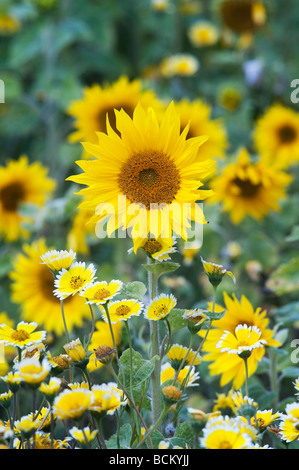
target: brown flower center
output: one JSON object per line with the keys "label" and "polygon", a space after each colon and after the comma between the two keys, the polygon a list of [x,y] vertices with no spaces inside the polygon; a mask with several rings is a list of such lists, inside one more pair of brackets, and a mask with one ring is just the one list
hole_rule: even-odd
{"label": "brown flower center", "polygon": [[117,310],[115,311],[116,315],[120,316],[124,316],[128,314],[131,310],[127,305],[121,305],[115,309]]}
{"label": "brown flower center", "polygon": [[148,211],[151,204],[171,204],[175,197],[180,187],[180,176],[178,170],[169,157],[160,152],[152,151],[149,151],[132,156],[123,166],[118,179],[119,185],[123,193],[131,203],[143,204]]}
{"label": "brown flower center", "polygon": [[255,197],[259,190],[261,186],[260,184],[254,184],[249,180],[247,179],[243,180],[239,178],[235,178],[233,181],[233,184],[238,187],[241,191],[241,192],[240,196],[244,198],[251,198]]}
{"label": "brown flower center", "polygon": [[98,290],[97,290],[94,295],[94,299],[98,300],[102,300],[110,296],[110,291],[108,289],[102,288]]}
{"label": "brown flower center", "polygon": [[97,120],[99,124],[99,130],[102,132],[107,132],[107,124],[106,126],[107,115],[111,127],[119,136],[120,134],[116,126],[116,120],[115,111],[113,110],[117,109],[118,111],[122,109],[132,118],[134,109],[131,106],[127,105],[117,105],[119,106],[112,107],[108,107],[100,112],[97,117]]}
{"label": "brown flower center", "polygon": [[72,289],[77,290],[75,289],[79,289],[84,285],[85,281],[86,280],[79,275],[77,276],[72,276],[70,280],[70,285]]}
{"label": "brown flower center", "polygon": [[292,142],[296,139],[296,135],[297,135],[295,130],[292,126],[288,125],[284,125],[278,130],[278,134],[279,138],[282,143],[288,143]]}
{"label": "brown flower center", "polygon": [[25,330],[21,329],[19,330],[15,330],[11,335],[12,339],[16,341],[22,342],[28,339],[29,339],[30,335]]}
{"label": "brown flower center", "polygon": [[161,250],[162,246],[162,244],[156,240],[152,239],[154,240],[149,240],[145,243],[144,248],[144,249],[148,254],[152,254],[156,253]]}
{"label": "brown flower center", "polygon": [[0,190],[0,200],[4,209],[5,210],[9,212],[16,212],[19,204],[24,198],[25,194],[25,191],[23,187],[20,183],[15,182],[7,185]]}
{"label": "brown flower center", "polygon": [[251,31],[257,26],[254,15],[254,2],[251,0],[226,0],[222,2],[221,8],[221,12],[222,18],[227,27],[236,32],[241,33]]}
{"label": "brown flower center", "polygon": [[[50,301],[58,305],[59,305],[60,301],[53,293],[54,288],[54,279],[52,274],[48,268],[44,265],[40,265],[40,270],[38,278],[39,282],[39,288],[41,292],[47,301]],[[64,305],[69,302],[71,302],[72,297],[69,297],[64,300]]]}

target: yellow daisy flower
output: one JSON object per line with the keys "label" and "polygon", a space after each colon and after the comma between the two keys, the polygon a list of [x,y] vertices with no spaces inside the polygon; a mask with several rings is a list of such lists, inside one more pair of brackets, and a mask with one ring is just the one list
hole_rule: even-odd
{"label": "yellow daisy flower", "polygon": [[18,323],[15,329],[5,324],[0,325],[0,342],[11,346],[15,346],[19,348],[24,348],[30,345],[44,341],[46,337],[46,331],[35,331],[38,326],[36,322],[27,323],[23,321]]}
{"label": "yellow daisy flower", "polygon": [[[183,383],[187,376],[188,374],[187,384],[186,382],[186,387],[195,386],[199,385],[195,382],[199,379],[199,373],[194,371],[196,370],[195,369],[193,365],[191,371],[189,366],[185,366],[187,367],[182,368],[179,373],[177,379],[181,385]],[[175,370],[168,361],[162,365],[161,370],[161,384],[169,380],[174,379],[175,375]]]}
{"label": "yellow daisy flower", "polygon": [[86,299],[87,299],[87,303],[93,304],[97,304],[97,305],[105,303],[119,293],[122,287],[123,283],[118,280],[113,280],[109,282],[103,281],[96,282],[88,286],[79,294]]}
{"label": "yellow daisy flower", "polygon": [[[49,250],[44,239],[39,239],[30,244],[23,245],[23,253],[19,253],[13,262],[13,267],[9,275],[12,281],[11,288],[11,293],[12,301],[20,305],[21,309],[21,315],[24,320],[29,322],[33,320],[44,327],[47,332],[54,332],[58,335],[64,334],[64,327],[62,319],[60,300],[53,294],[54,288],[54,278],[47,266],[41,263],[40,257]],[[83,298],[79,296],[71,296],[63,301],[65,316],[69,331],[75,327],[81,327],[85,318],[90,318],[90,311]]]}
{"label": "yellow daisy flower", "polygon": [[22,223],[29,222],[29,218],[19,215],[20,204],[31,203],[36,205],[42,207],[47,199],[51,196],[56,184],[53,179],[47,177],[48,170],[38,162],[29,163],[27,156],[22,155],[18,160],[10,160],[6,165],[0,167],[0,232],[7,241],[14,241],[21,237],[27,237],[30,233],[22,227]]}
{"label": "yellow daisy flower", "polygon": [[94,393],[86,388],[76,388],[78,389],[71,390],[67,389],[62,392],[55,398],[53,406],[54,416],[55,416],[61,419],[77,419],[81,417],[90,407],[94,401]]}
{"label": "yellow daisy flower", "polygon": [[[140,102],[144,108],[152,107],[158,109],[161,105],[155,94],[150,90],[142,90],[142,81],[136,80],[130,81],[126,76],[122,76],[118,80],[111,84],[107,84],[103,86],[96,84],[90,87],[84,88],[84,95],[82,99],[72,102],[67,112],[75,118],[75,124],[76,130],[70,135],[69,140],[72,142],[78,142],[87,141],[94,144],[98,144],[97,132],[107,132],[107,118],[114,131],[118,133],[114,109],[118,110],[122,109],[131,117],[136,106]],[[89,151],[83,153],[84,158],[90,158]]]}
{"label": "yellow daisy flower", "polygon": [[65,269],[69,268],[72,263],[76,257],[76,253],[72,250],[66,251],[68,250],[63,250],[59,251],[55,250],[51,250],[41,256],[42,263],[44,264],[54,273],[64,268]]}
{"label": "yellow daisy flower", "polygon": [[48,383],[43,382],[40,386],[38,390],[43,394],[49,399],[55,395],[60,391],[61,383],[60,379],[59,379],[55,377],[51,377]]}
{"label": "yellow daisy flower", "polygon": [[17,365],[15,367],[17,373],[23,381],[32,386],[38,386],[42,382],[43,382],[48,375],[50,371],[51,367],[47,359],[48,358],[44,358],[41,363],[38,359],[32,358],[27,358],[15,364]]}
{"label": "yellow daisy flower", "polygon": [[89,407],[90,411],[96,413],[105,413],[111,415],[122,405],[123,397],[123,393],[117,388],[116,384],[112,383],[107,383],[109,384],[95,385],[92,386],[92,390],[94,394],[94,400],[93,404]]}
{"label": "yellow daisy flower", "polygon": [[286,168],[292,164],[299,162],[299,113],[288,107],[278,104],[274,104],[266,110],[264,114],[257,121],[253,136],[254,143],[257,150],[261,157],[262,161],[267,165],[273,166],[280,169]]}
{"label": "yellow daisy flower", "polygon": [[175,102],[175,108],[178,113],[179,111],[181,122],[181,131],[189,124],[189,130],[186,138],[188,139],[205,135],[210,137],[202,144],[198,158],[202,159],[203,152],[205,155],[205,159],[214,158],[222,158],[224,155],[228,144],[227,139],[227,132],[221,119],[212,119],[211,115],[212,111],[212,107],[208,104],[199,99],[191,101],[185,98],[180,101]]}
{"label": "yellow daisy flower", "polygon": [[[202,212],[196,201],[205,199],[211,195],[211,191],[199,189],[203,184],[203,180],[214,172],[214,161],[206,159],[204,151],[200,160],[198,156],[198,148],[208,137],[200,137],[186,140],[188,127],[180,135],[180,117],[171,103],[159,124],[154,110],[144,110],[141,105],[136,106],[132,120],[123,110],[116,112],[117,129],[121,132],[121,138],[109,127],[108,135],[98,132],[99,145],[88,143],[84,144],[85,148],[97,158],[93,160],[77,162],[84,172],[68,179],[89,186],[79,192],[86,196],[80,207],[95,211],[91,223],[102,225],[107,219],[107,233],[109,237],[119,228],[131,230],[132,238],[146,238],[149,234],[155,238],[160,236],[169,239],[173,231],[184,238],[188,238],[187,229],[190,225],[190,220],[195,220],[199,223],[205,223]],[[185,202],[190,210],[182,210]],[[100,212],[103,204],[105,208],[104,215]],[[113,165],[110,163],[113,156]],[[136,221],[136,210],[138,214]]]}
{"label": "yellow daisy flower", "polygon": [[221,411],[222,414],[228,414],[228,412],[232,412],[236,415],[236,410],[234,401],[232,398],[234,392],[235,391],[231,390],[227,394],[221,393],[217,393],[214,402],[213,410],[214,412]]}
{"label": "yellow daisy flower", "polygon": [[188,35],[191,42],[193,46],[198,47],[202,47],[214,45],[218,41],[219,35],[218,29],[210,22],[201,20],[196,22],[192,24],[188,30]]}
{"label": "yellow daisy flower", "polygon": [[180,54],[178,53],[171,56],[167,57],[161,62],[160,67],[161,72],[162,76],[169,78],[175,76],[192,76],[198,71],[199,67],[199,62],[197,58],[191,54]]}
{"label": "yellow daisy flower", "polygon": [[[128,300],[124,299],[124,300],[110,302],[107,307],[110,319],[112,324],[123,321],[127,321],[130,317],[135,316],[139,316],[143,308],[143,304],[133,299]],[[107,314],[102,306],[100,306],[103,318],[105,322],[108,322]]]}
{"label": "yellow daisy flower", "polygon": [[281,416],[281,414],[279,413],[273,413],[272,409],[268,410],[257,410],[255,416],[251,417],[251,424],[252,426],[256,426],[256,422],[258,424],[258,428],[262,431],[266,428]]}
{"label": "yellow daisy flower", "polygon": [[189,351],[188,353],[188,348],[180,345],[178,344],[173,344],[167,354],[167,356],[173,368],[177,370],[180,366],[183,360],[184,362],[183,367],[185,367],[185,365],[191,365],[192,361],[194,366],[198,365],[200,362],[200,357],[195,355],[197,354],[193,351]]}
{"label": "yellow daisy flower", "polygon": [[[247,325],[251,327],[255,326],[261,333],[260,340],[263,340],[263,346],[252,350],[251,354],[247,361],[248,367],[248,375],[250,376],[254,374],[257,368],[259,362],[265,354],[265,345],[275,347],[280,346],[280,343],[273,338],[274,332],[268,326],[269,320],[266,315],[266,311],[260,308],[254,309],[248,299],[243,294],[239,302],[234,294],[231,298],[228,294],[224,293],[224,301],[226,310],[224,316],[219,320],[212,321],[214,327],[210,330],[203,346],[203,350],[206,354],[203,358],[204,361],[210,362],[209,369],[211,375],[221,375],[220,384],[222,387],[232,381],[234,389],[240,389],[245,380],[245,373],[244,360],[236,354],[229,354],[229,352],[221,352],[217,345],[226,330],[234,335],[237,325]],[[205,332],[200,331],[198,335],[203,336]]]}
{"label": "yellow daisy flower", "polygon": [[280,435],[283,440],[287,442],[291,442],[299,438],[299,403],[295,402],[296,403],[291,403],[286,405],[285,414],[281,414],[281,420],[279,426],[280,431]]}
{"label": "yellow daisy flower", "polygon": [[169,0],[151,0],[150,2],[151,6],[154,11],[165,12],[170,6]]}
{"label": "yellow daisy flower", "polygon": [[160,294],[159,296],[155,297],[147,307],[144,312],[144,316],[149,320],[157,321],[166,318],[167,316],[175,306],[177,302],[176,298],[172,294],[168,295]]}
{"label": "yellow daisy flower", "polygon": [[262,346],[266,344],[266,340],[261,339],[262,332],[255,326],[249,326],[245,324],[240,324],[236,326],[234,333],[227,331],[224,332],[216,346],[216,348],[220,348],[221,352],[227,352],[230,354],[237,354],[243,358],[249,356],[254,349],[264,347]]}
{"label": "yellow daisy flower", "polygon": [[207,201],[212,203],[221,202],[223,211],[230,213],[230,216],[233,223],[238,224],[248,215],[258,220],[262,218],[271,211],[278,211],[280,208],[279,203],[286,195],[286,188],[292,180],[291,176],[285,173],[267,165],[261,160],[254,163],[250,162],[249,154],[246,149],[241,149],[238,155],[237,162],[227,165],[223,170],[221,175],[214,178],[211,183],[211,187],[214,191],[214,196]]}
{"label": "yellow daisy flower", "polygon": [[241,419],[235,418],[229,418],[221,416],[218,416],[209,420],[203,430],[203,436],[200,440],[202,447],[208,449],[250,449],[252,444],[251,436],[241,426]]}
{"label": "yellow daisy flower", "polygon": [[[103,364],[97,360],[96,353],[95,351],[100,347],[105,346],[112,348],[114,347],[110,331],[109,324],[104,321],[97,321],[95,324],[95,330],[92,336],[90,344],[88,348],[89,353],[91,353],[89,357],[89,362],[87,366],[87,371],[92,372],[104,366]],[[122,322],[118,322],[114,324],[113,323],[112,327],[114,338],[117,347],[120,344],[123,325]]]}
{"label": "yellow daisy flower", "polygon": [[201,256],[201,260],[205,271],[209,279],[209,280],[213,286],[218,286],[222,280],[223,279],[224,275],[228,275],[236,284],[236,280],[235,277],[231,271],[228,271],[221,265],[205,261]]}
{"label": "yellow daisy flower", "polygon": [[79,338],[77,338],[77,339],[65,344],[64,347],[65,350],[70,359],[75,363],[78,363],[86,359],[86,352]]}
{"label": "yellow daisy flower", "polygon": [[9,389],[15,392],[19,389],[20,384],[22,380],[22,379],[19,374],[13,371],[9,371],[6,375],[1,377],[2,380],[8,385]]}
{"label": "yellow daisy flower", "polygon": [[34,420],[33,421],[32,416],[22,416],[20,420],[16,420],[14,423],[15,433],[18,434],[22,434],[25,438],[29,438],[38,428],[40,423],[38,422],[40,421]]}
{"label": "yellow daisy flower", "polygon": [[149,257],[157,261],[164,261],[170,259],[169,254],[174,253],[176,250],[175,245],[177,241],[172,238],[169,239],[160,237],[156,238],[135,238],[133,241],[133,248],[129,249],[127,253],[134,251],[135,255],[139,249],[143,249],[147,255]]}
{"label": "yellow daisy flower", "polygon": [[[58,439],[51,440],[51,436],[50,433],[46,433],[41,431],[38,431],[33,434],[35,435],[30,438],[30,447],[36,449],[34,450],[45,449],[50,449],[48,450],[55,449],[65,449],[70,448],[70,438],[68,437],[62,440],[58,440]],[[14,443],[15,448],[19,449],[21,444],[17,441],[18,442]]]}
{"label": "yellow daisy flower", "polygon": [[57,288],[53,292],[60,300],[64,300],[71,295],[81,292],[83,289],[94,281],[96,271],[92,263],[86,267],[85,262],[76,262],[71,265],[69,269],[67,270],[63,268],[57,276],[54,282],[54,286]]}
{"label": "yellow daisy flower", "polygon": [[82,445],[84,446],[94,440],[99,430],[95,430],[91,431],[91,429],[87,426],[82,429],[77,428],[79,427],[73,426],[70,430],[69,428],[69,433],[73,438],[74,439]]}

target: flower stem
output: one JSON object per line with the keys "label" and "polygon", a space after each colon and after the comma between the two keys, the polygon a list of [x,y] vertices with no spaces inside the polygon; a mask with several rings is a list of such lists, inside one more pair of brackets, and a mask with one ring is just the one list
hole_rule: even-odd
{"label": "flower stem", "polygon": [[88,347],[91,341],[95,328],[95,318],[92,306],[88,301],[88,299],[86,299],[87,302],[90,310],[92,323],[91,328],[91,329],[88,341],[85,348],[87,350]]}
{"label": "flower stem", "polygon": [[247,397],[249,397],[248,388],[248,359],[246,358],[242,359],[244,360],[245,370],[245,392]]}
{"label": "flower stem", "polygon": [[155,423],[150,429],[144,437],[136,447],[137,450],[143,443],[144,443],[147,438],[149,438],[151,433],[158,428],[161,423],[169,411],[170,405],[166,404],[165,405],[158,419]]}
{"label": "flower stem", "polygon": [[[161,407],[162,409],[161,400],[160,382],[161,368],[161,361],[156,359],[155,366],[153,372],[151,376],[152,400],[152,418],[154,423],[158,421],[161,414]],[[149,320],[150,329],[151,347],[151,359],[155,356],[159,356],[159,322],[157,321]],[[157,293],[157,276],[153,272],[149,270],[148,273],[148,284],[149,290],[150,300],[152,300],[156,297]]]}
{"label": "flower stem", "polygon": [[65,331],[67,343],[69,343],[70,339],[69,341],[69,335],[66,323],[65,315],[64,310],[63,304],[63,300],[60,300],[61,308],[62,317]]}

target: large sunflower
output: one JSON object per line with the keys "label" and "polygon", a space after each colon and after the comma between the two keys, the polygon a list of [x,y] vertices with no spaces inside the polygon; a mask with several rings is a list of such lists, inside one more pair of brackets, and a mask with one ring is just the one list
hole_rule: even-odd
{"label": "large sunflower", "polygon": [[299,113],[291,109],[280,104],[275,104],[266,110],[266,112],[257,121],[254,133],[254,142],[257,150],[261,155],[264,162],[269,165],[273,165],[278,168],[285,168],[294,163],[299,162]]}
{"label": "large sunflower", "polygon": [[[270,346],[275,347],[281,345],[273,338],[274,332],[268,327],[269,321],[266,315],[266,311],[260,308],[254,309],[248,299],[243,295],[239,301],[234,294],[232,298],[224,292],[224,300],[226,311],[223,317],[219,320],[213,322],[213,327],[208,334],[202,350],[208,354],[203,356],[203,360],[211,363],[209,367],[211,375],[221,375],[220,385],[223,386],[232,381],[234,389],[240,389],[245,380],[245,373],[244,360],[236,354],[231,354],[228,352],[223,352],[219,344],[221,339],[225,333],[235,335],[236,328],[240,325],[258,329],[260,334],[260,338],[263,342],[262,346],[252,350],[250,357],[248,359],[248,370],[249,376],[255,373],[258,363],[265,354],[265,347]],[[200,331],[198,335],[202,336],[206,333]]]}
{"label": "large sunflower", "polygon": [[17,160],[11,160],[4,166],[0,167],[0,232],[7,241],[14,241],[21,237],[27,237],[28,231],[21,225],[29,220],[19,214],[20,205],[26,203],[31,203],[42,206],[46,200],[51,194],[55,187],[55,181],[47,177],[47,169],[42,166],[39,162],[29,163],[27,156],[23,155]]}
{"label": "large sunflower", "polygon": [[188,138],[196,137],[208,134],[209,138],[200,148],[201,152],[205,152],[206,159],[207,158],[223,157],[227,144],[227,137],[225,128],[221,120],[217,119],[212,119],[211,116],[212,109],[210,105],[203,102],[199,99],[190,102],[187,98],[175,103],[175,110],[180,113],[181,125],[182,131],[189,123],[189,131],[187,137]]}
{"label": "large sunflower", "polygon": [[230,216],[233,223],[238,224],[248,215],[256,219],[260,219],[272,210],[279,211],[279,201],[285,197],[285,191],[287,186],[292,180],[291,176],[272,167],[267,166],[264,162],[260,161],[251,164],[249,155],[246,149],[241,149],[236,162],[228,165],[223,169],[222,173],[212,181],[211,186],[215,193],[209,202],[221,202],[223,210],[230,213]]}
{"label": "large sunflower", "polygon": [[[91,220],[95,223],[108,220],[107,229],[108,237],[120,227],[123,229],[132,228],[132,237],[144,238],[150,233],[155,239],[162,234],[163,238],[170,238],[172,229],[178,236],[186,238],[191,219],[203,223],[202,211],[196,201],[205,199],[211,195],[211,191],[201,189],[204,180],[214,172],[214,161],[206,159],[205,151],[198,153],[198,147],[208,138],[204,136],[187,139],[188,125],[181,134],[180,115],[175,110],[172,102],[168,107],[160,123],[155,112],[152,108],[145,110],[140,104],[136,107],[132,119],[124,110],[116,111],[116,125],[121,137],[109,125],[106,133],[98,133],[99,144],[86,143],[82,145],[97,159],[78,161],[78,165],[83,169],[83,173],[70,177],[70,180],[86,185],[80,192],[85,198],[81,205],[82,209],[91,210],[95,213]],[[185,203],[189,204],[187,209]]]}
{"label": "large sunflower", "polygon": [[[75,118],[75,124],[76,130],[69,136],[70,142],[77,142],[86,141],[97,144],[98,140],[96,132],[107,132],[106,122],[108,117],[111,127],[117,132],[114,109],[124,109],[129,116],[132,116],[136,106],[140,101],[145,108],[149,106],[160,108],[161,104],[152,90],[143,90],[141,81],[137,80],[130,82],[126,76],[121,76],[116,82],[102,86],[98,84],[93,85],[84,89],[84,97],[80,100],[72,102],[67,112]],[[89,153],[83,153],[83,158],[89,158]]]}
{"label": "large sunflower", "polygon": [[[64,334],[64,327],[62,319],[60,301],[53,293],[54,287],[54,277],[46,265],[42,264],[40,256],[47,252],[50,248],[46,246],[45,242],[42,238],[30,244],[24,245],[23,250],[15,259],[13,269],[10,273],[10,278],[13,280],[11,288],[13,301],[21,306],[21,315],[24,320],[29,322],[34,321],[45,328],[49,332],[54,332],[58,335]],[[69,329],[82,326],[83,319],[89,317],[90,313],[84,299],[78,295],[74,295],[64,300],[64,311],[67,324]]]}
{"label": "large sunflower", "polygon": [[262,26],[263,26],[266,20],[266,11],[264,3],[259,0],[221,0],[220,7],[220,12],[223,23],[229,29],[237,33],[249,33]]}

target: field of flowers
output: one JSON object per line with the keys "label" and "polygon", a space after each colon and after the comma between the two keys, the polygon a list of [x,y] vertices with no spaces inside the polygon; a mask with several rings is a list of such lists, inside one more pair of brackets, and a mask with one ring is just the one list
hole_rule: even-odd
{"label": "field of flowers", "polygon": [[0,11],[0,449],[102,449],[186,451],[196,449],[299,449],[299,105],[299,13],[295,0],[27,0],[1,0]]}

